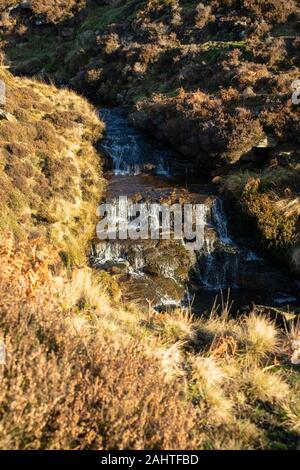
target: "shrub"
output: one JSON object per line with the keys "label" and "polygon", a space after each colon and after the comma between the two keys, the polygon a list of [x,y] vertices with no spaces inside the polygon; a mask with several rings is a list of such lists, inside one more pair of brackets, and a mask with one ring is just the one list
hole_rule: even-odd
{"label": "shrub", "polygon": [[211,18],[212,7],[209,5],[205,6],[203,3],[199,3],[196,7],[196,11],[195,22],[197,27],[199,28],[203,28],[208,23]]}
{"label": "shrub", "polygon": [[46,3],[42,0],[31,0],[31,7],[34,13],[43,16],[47,22],[52,23],[58,23],[67,19],[73,16],[78,11],[86,6],[86,0],[48,0]]}
{"label": "shrub", "polygon": [[[145,101],[137,106],[137,112],[131,116],[137,125],[157,128],[158,135],[168,140],[184,154],[196,158],[198,164],[212,167],[223,161],[230,163],[236,162],[245,153],[250,150],[263,137],[263,131],[259,122],[249,110],[232,106],[231,99],[235,96],[230,89],[227,96],[229,102],[224,102],[218,97],[212,97],[200,92],[188,93],[183,92],[176,97],[167,98],[160,95],[154,97],[152,101]],[[225,94],[223,89],[220,94],[224,100]],[[209,161],[204,157],[209,155]]]}
{"label": "shrub", "polygon": [[286,21],[289,15],[290,15],[294,12],[296,8],[296,3],[292,0],[283,1],[281,0],[243,0],[243,6],[249,14],[254,16],[258,21],[262,17],[268,24],[281,23]]}
{"label": "shrub", "polygon": [[261,21],[263,19],[266,23],[271,24],[278,23],[282,23],[295,11],[296,5],[293,0],[282,1],[282,0],[220,0],[216,0],[215,5],[224,9],[235,9],[236,12],[240,9],[248,15],[253,20]]}
{"label": "shrub", "polygon": [[244,208],[255,220],[260,231],[263,239],[268,248],[272,249],[279,255],[283,257],[290,262],[291,258],[291,249],[299,243],[298,220],[298,214],[279,211],[274,202],[274,198],[271,193],[265,193],[259,189],[260,185],[259,179],[251,179],[251,177],[244,187],[241,201]]}

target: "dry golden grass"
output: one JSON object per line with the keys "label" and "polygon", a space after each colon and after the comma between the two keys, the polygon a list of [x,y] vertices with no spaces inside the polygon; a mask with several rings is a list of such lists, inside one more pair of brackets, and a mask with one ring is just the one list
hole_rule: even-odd
{"label": "dry golden grass", "polygon": [[289,199],[281,199],[277,201],[275,205],[278,210],[286,215],[286,216],[291,217],[295,216],[300,217],[300,197],[295,197],[297,198]]}
{"label": "dry golden grass", "polygon": [[270,320],[253,313],[247,318],[233,319],[226,307],[221,315],[214,312],[208,317],[193,318],[189,313],[178,311],[173,314],[142,313],[137,307],[113,301],[98,274],[87,268],[66,272],[56,252],[41,239],[16,244],[11,234],[4,234],[1,244],[0,303],[0,335],[7,349],[7,364],[1,368],[0,419],[0,448],[5,449],[173,449],[256,449],[276,447],[295,448],[299,437],[299,369],[291,366],[291,341],[300,337],[298,324],[286,332],[277,329]]}
{"label": "dry golden grass", "polygon": [[[123,342],[117,328],[115,335],[105,335],[101,323],[101,314],[106,318],[108,305],[99,288],[98,300],[93,297],[93,284],[91,274],[76,275],[69,281],[65,275],[64,280],[66,292],[75,296],[68,307],[57,295],[57,279],[50,274],[49,264],[55,267],[57,257],[55,252],[47,254],[41,262],[35,242],[12,247],[11,237],[8,244],[1,251],[2,266],[0,283],[1,295],[1,325],[8,354],[7,366],[2,370],[1,405],[1,448],[35,449],[40,448],[71,448],[75,449],[98,448],[176,448],[181,445],[192,448],[197,443],[191,432],[192,419],[189,404],[182,403],[179,396],[181,388],[173,381],[170,386],[165,381],[157,359],[146,356],[141,344],[130,338]],[[86,293],[89,303],[88,307],[81,303],[83,290],[90,287]],[[78,319],[85,317],[86,321],[75,321],[75,314]],[[92,319],[92,315],[100,317],[98,322]],[[84,279],[84,287],[79,283]]]}
{"label": "dry golden grass", "polygon": [[101,161],[93,145],[103,130],[103,125],[90,104],[74,93],[35,81],[14,77],[4,69],[0,69],[0,79],[6,83],[7,100],[4,110],[10,118],[0,120],[0,229],[10,229],[20,241],[37,234],[47,237],[60,248],[64,257],[73,262],[82,263],[85,259],[87,244],[93,234],[95,223],[95,208],[100,198],[104,183],[101,174]]}
{"label": "dry golden grass", "polygon": [[279,333],[275,327],[273,322],[269,319],[252,313],[249,317],[245,318],[245,329],[244,333],[245,337],[244,340],[250,354],[252,352],[255,357],[263,357],[270,354],[276,354],[279,350]]}

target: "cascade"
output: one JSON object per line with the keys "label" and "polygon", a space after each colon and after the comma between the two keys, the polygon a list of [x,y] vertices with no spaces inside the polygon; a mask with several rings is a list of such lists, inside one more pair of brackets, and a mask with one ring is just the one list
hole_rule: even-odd
{"label": "cascade", "polygon": [[[144,299],[155,298],[156,307],[178,305],[183,299],[187,290],[196,289],[207,294],[230,288],[242,292],[250,290],[275,293],[274,303],[293,298],[289,294],[290,281],[276,268],[255,252],[252,246],[243,245],[231,236],[222,198],[213,194],[213,189],[207,189],[207,183],[201,184],[197,184],[196,193],[187,189],[184,194],[201,201],[198,216],[204,228],[200,248],[194,251],[186,250],[187,239],[163,242],[155,240],[105,240],[100,242],[92,256],[94,265],[99,268],[109,270],[117,265],[117,271],[129,275],[135,284],[131,289],[135,290],[140,285],[138,295]],[[176,164],[174,154],[156,147],[147,141],[147,136],[140,133],[130,126],[125,115],[118,109],[102,109],[99,114],[106,125],[106,134],[102,142],[102,149],[110,159],[112,170],[107,176],[109,180],[106,202],[112,205],[111,222],[121,223],[128,219],[128,209],[125,200],[119,200],[120,195],[127,198],[133,207],[136,202],[143,203],[148,211],[152,229],[161,225],[161,218],[154,206],[165,200],[168,192],[172,193],[178,185],[172,177]],[[186,163],[181,161],[181,173],[180,187],[188,188],[189,175],[184,173]],[[129,221],[134,228],[134,215]],[[282,288],[288,291],[287,295]]]}

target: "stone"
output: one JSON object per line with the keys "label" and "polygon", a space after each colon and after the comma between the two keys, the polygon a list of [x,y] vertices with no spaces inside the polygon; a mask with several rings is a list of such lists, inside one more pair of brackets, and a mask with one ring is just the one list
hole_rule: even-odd
{"label": "stone", "polygon": [[32,8],[32,2],[29,0],[23,0],[19,5],[21,9],[27,9],[31,10]]}
{"label": "stone", "polygon": [[12,123],[17,122],[17,120],[14,115],[4,110],[1,110],[0,108],[0,120],[5,120]]}
{"label": "stone", "polygon": [[65,27],[61,29],[60,34],[62,38],[67,39],[74,39],[75,29],[71,27]]}
{"label": "stone", "polygon": [[24,61],[19,62],[16,66],[13,67],[13,71],[17,74],[23,75],[33,75],[39,72],[43,67],[43,63],[40,59],[36,58],[32,58]]}
{"label": "stone", "polygon": [[111,274],[127,274],[129,270],[130,265],[128,261],[124,260],[119,262],[115,261],[111,260],[113,261],[107,261],[106,263],[96,266],[100,269],[111,272]]}
{"label": "stone", "polygon": [[113,274],[119,274],[128,273],[129,269],[129,263],[125,261],[124,262],[120,262],[115,264],[111,267],[110,272]]}
{"label": "stone", "polygon": [[289,277],[274,269],[264,263],[252,261],[254,262],[245,262],[241,265],[239,267],[237,274],[236,282],[239,287],[244,289],[261,291],[266,292],[275,292],[283,289],[288,291],[296,288],[293,281]]}
{"label": "stone", "polygon": [[273,148],[277,146],[278,144],[278,143],[277,139],[273,136],[269,134],[266,134],[262,140],[256,144],[255,148]]}
{"label": "stone", "polygon": [[77,36],[76,41],[79,46],[84,48],[84,49],[91,45],[92,45],[93,40],[97,39],[96,38],[95,34],[92,30],[88,30],[81,33]]}

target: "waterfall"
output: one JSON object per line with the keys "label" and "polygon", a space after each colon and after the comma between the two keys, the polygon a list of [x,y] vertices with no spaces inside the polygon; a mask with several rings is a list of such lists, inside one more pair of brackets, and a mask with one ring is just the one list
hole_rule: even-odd
{"label": "waterfall", "polygon": [[[203,233],[202,248],[195,253],[197,261],[195,270],[199,285],[206,289],[217,290],[236,286],[236,274],[239,263],[239,253],[229,234],[228,223],[224,209],[222,199],[218,197],[213,202],[200,206],[201,213],[198,214],[205,229]],[[119,110],[109,110],[103,109],[100,117],[105,121],[107,132],[102,144],[103,148],[110,156],[112,160],[114,175],[139,175],[147,163],[155,166],[154,173],[166,176],[170,173],[170,166],[167,152],[155,149],[147,142],[144,136],[128,125],[128,121]],[[108,241],[99,245],[96,266],[106,266],[108,262],[117,263],[126,261],[130,263],[130,272],[138,275],[142,274],[146,264],[143,252],[143,246],[137,245],[128,247],[125,242],[116,241],[112,242]],[[126,207],[116,200],[110,201],[114,208],[113,218],[115,223],[121,223],[126,220],[128,215]],[[161,226],[156,204],[146,204],[146,209],[150,211],[151,225],[154,231]],[[171,263],[161,267],[161,272],[166,278],[175,279],[174,271]],[[182,239],[183,244],[187,243]]]}
{"label": "waterfall", "polygon": [[[200,282],[203,287],[210,290],[218,290],[236,286],[236,275],[239,263],[239,252],[229,235],[227,218],[223,206],[223,202],[220,198],[216,198],[211,207],[207,207],[205,218],[206,227],[214,229],[217,236],[213,241],[210,237],[206,237],[203,245],[203,249],[197,254],[197,263],[196,272]],[[209,232],[206,229],[205,233]]]}
{"label": "waterfall", "polygon": [[[191,182],[191,186],[197,186],[195,193],[189,191],[189,181],[186,161],[178,162],[172,153],[161,149],[148,142],[147,137],[131,127],[121,111],[104,109],[99,113],[106,124],[106,134],[102,142],[102,148],[111,159],[114,175],[107,175],[111,185],[108,189],[106,204],[110,204],[111,210],[109,219],[110,227],[109,232],[114,230],[115,223],[130,229],[131,234],[140,229],[140,222],[136,216],[147,217],[151,224],[148,237],[142,240],[129,237],[125,240],[116,234],[116,238],[101,241],[92,255],[92,259],[95,266],[120,276],[121,282],[134,280],[130,287],[138,298],[154,300],[152,305],[162,307],[179,305],[187,297],[186,290],[191,290],[191,294],[204,292],[208,297],[216,291],[239,287],[239,291],[254,290],[265,293],[277,290],[278,294],[275,299],[278,304],[294,298],[281,291],[292,284],[262,257],[254,252],[252,243],[236,242],[230,232],[222,198],[214,195],[207,185]],[[191,236],[187,237],[186,230],[173,240],[176,225],[182,226],[182,217],[175,217],[175,212],[167,221],[164,210],[160,210],[159,201],[173,200],[168,198],[177,188],[184,189],[182,200],[205,202],[196,206],[198,223],[205,229],[198,234],[198,245],[192,245],[188,239],[193,235],[189,217],[184,217],[188,222]],[[181,185],[171,180],[171,173],[183,176]],[[140,201],[137,215],[135,201]],[[187,189],[183,185],[183,180],[187,183]]]}
{"label": "waterfall", "polygon": [[214,203],[211,210],[211,215],[212,221],[216,228],[218,233],[220,242],[230,245],[232,244],[232,240],[229,236],[228,231],[228,223],[226,215],[224,210],[222,198],[217,198]]}
{"label": "waterfall", "polygon": [[115,175],[139,175],[146,169],[148,164],[153,169],[153,173],[158,175],[167,176],[170,174],[170,166],[168,162],[170,159],[168,152],[154,149],[151,144],[146,141],[146,136],[138,132],[129,125],[126,119],[118,109],[111,110],[103,109],[100,112],[100,116],[106,124],[106,133],[101,145],[105,153],[109,155],[112,160],[113,166],[113,171]]}
{"label": "waterfall", "polygon": [[[205,229],[203,233],[202,248],[195,253],[197,261],[195,269],[199,284],[205,289],[217,290],[230,287],[235,285],[235,277],[238,266],[238,252],[229,235],[227,218],[223,206],[222,198],[216,198],[213,203],[200,206],[201,213],[198,214]],[[139,175],[147,163],[155,167],[154,174],[169,176],[170,166],[167,152],[154,149],[146,140],[144,136],[128,125],[127,120],[119,110],[109,110],[103,109],[100,116],[105,120],[107,132],[102,144],[103,148],[110,156],[112,160],[114,175]],[[112,263],[129,262],[130,266],[130,272],[140,276],[145,269],[144,247],[140,245],[130,246],[123,241],[107,241],[99,245],[95,262],[96,266],[106,266],[108,262]],[[112,200],[108,201],[114,206],[113,216],[114,222],[121,223],[127,219],[128,213],[124,205],[116,200]],[[154,231],[161,226],[156,204],[146,204],[146,209],[150,211],[151,225]],[[175,279],[172,263],[161,267],[161,272],[166,278]],[[212,239],[211,235],[212,231],[216,234]],[[182,239],[183,244],[187,243]]]}

